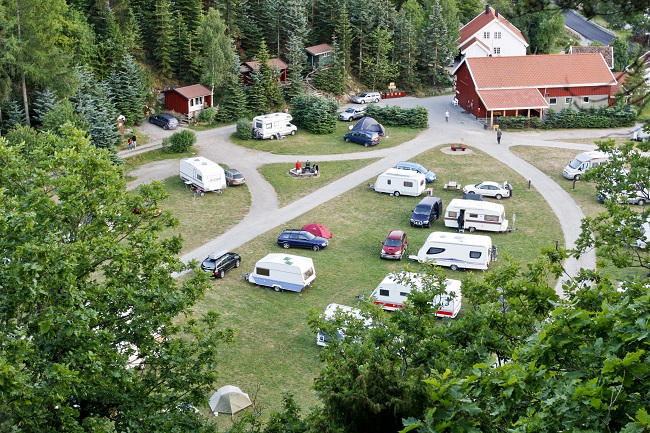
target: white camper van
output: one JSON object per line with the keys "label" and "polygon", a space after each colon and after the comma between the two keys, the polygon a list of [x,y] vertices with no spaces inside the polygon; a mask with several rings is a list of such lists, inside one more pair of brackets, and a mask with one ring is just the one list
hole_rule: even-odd
{"label": "white camper van", "polygon": [[426,178],[424,174],[415,171],[392,168],[380,174],[372,188],[376,191],[391,194],[396,197],[402,195],[413,196],[417,196],[421,195],[425,188],[426,182]]}
{"label": "white camper van", "polygon": [[316,276],[314,265],[311,258],[293,255],[278,253],[272,253],[257,262],[254,269],[251,273],[244,274],[244,279],[250,282],[260,286],[270,287],[279,292],[284,290],[297,292],[301,291],[315,280]]}
{"label": "white camper van", "polygon": [[432,232],[418,252],[418,254],[409,256],[410,259],[415,260],[421,263],[433,263],[439,266],[449,267],[453,270],[464,269],[477,269],[484,270],[488,269],[490,261],[496,261],[496,247],[493,248],[490,236],[455,233],[439,232]]}
{"label": "white camper van", "polygon": [[583,174],[589,169],[609,160],[609,154],[599,151],[591,151],[589,152],[584,152],[579,154],[564,168],[563,175],[566,179],[573,180],[578,180],[582,174]]}
{"label": "white camper van", "polygon": [[[374,304],[379,305],[385,310],[392,311],[403,308],[403,304],[407,299],[407,295],[413,290],[417,290],[422,287],[422,279],[421,275],[410,273],[399,274],[413,283],[414,289],[410,285],[406,285],[398,281],[399,277],[389,273],[371,294],[371,299],[374,299]],[[440,307],[435,316],[455,318],[460,310],[462,301],[461,290],[461,284],[460,280],[446,279],[446,295],[437,295],[431,302]]]}
{"label": "white camper van", "polygon": [[295,135],[297,128],[296,126],[290,123],[293,118],[289,113],[272,113],[266,115],[258,116],[253,119],[253,138],[262,139],[278,139],[288,135]]}
{"label": "white camper van", "polygon": [[180,173],[180,177],[185,183],[189,187],[196,192],[202,195],[206,192],[221,192],[221,190],[226,188],[226,184],[225,173],[222,167],[216,163],[204,157],[194,157],[181,159],[179,169]]}
{"label": "white camper van", "polygon": [[461,199],[452,199],[447,208],[445,214],[445,226],[458,229],[460,224],[462,224],[462,229],[471,232],[478,230],[498,232],[505,232],[508,228],[509,223],[506,217],[503,205],[486,201],[482,201]]}
{"label": "white camper van", "polygon": [[[361,310],[359,309],[334,303],[327,306],[324,312],[324,319],[327,321],[332,321],[337,314],[344,316],[344,324],[349,324],[348,318],[352,319],[363,320],[366,326],[370,326],[373,321],[369,318],[364,318],[361,314]],[[335,336],[331,336],[321,330],[318,331],[317,336],[317,345],[324,347],[327,346],[328,342],[335,338],[339,340],[343,339],[346,335],[347,326],[338,329]]]}

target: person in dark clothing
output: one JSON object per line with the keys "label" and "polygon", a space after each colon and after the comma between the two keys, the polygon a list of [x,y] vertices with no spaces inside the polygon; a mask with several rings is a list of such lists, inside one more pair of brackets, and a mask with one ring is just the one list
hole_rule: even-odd
{"label": "person in dark clothing", "polygon": [[463,232],[464,230],[464,210],[461,210],[459,213],[457,220],[458,229],[456,230],[459,232]]}
{"label": "person in dark clothing", "polygon": [[499,145],[501,140],[502,134],[502,132],[499,128],[497,131],[497,142]]}
{"label": "person in dark clothing", "polygon": [[135,149],[136,149],[136,145],[137,145],[136,141],[137,139],[136,135],[133,135],[131,141],[132,139],[132,148]]}

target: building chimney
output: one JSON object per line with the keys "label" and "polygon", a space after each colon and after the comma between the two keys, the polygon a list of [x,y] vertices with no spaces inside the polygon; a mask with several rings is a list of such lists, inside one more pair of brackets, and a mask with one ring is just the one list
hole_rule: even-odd
{"label": "building chimney", "polygon": [[485,14],[488,15],[489,13],[489,4],[486,4],[485,10]]}
{"label": "building chimney", "polygon": [[499,14],[497,10],[495,10],[495,15],[497,19],[499,15]]}

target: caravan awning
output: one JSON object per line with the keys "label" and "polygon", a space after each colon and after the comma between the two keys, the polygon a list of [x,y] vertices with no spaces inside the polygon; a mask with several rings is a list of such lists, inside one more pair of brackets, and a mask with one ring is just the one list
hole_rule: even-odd
{"label": "caravan awning", "polygon": [[477,90],[478,95],[488,111],[496,111],[534,109],[548,108],[549,106],[547,102],[537,89],[531,88],[524,88],[522,89],[506,89],[484,90]]}

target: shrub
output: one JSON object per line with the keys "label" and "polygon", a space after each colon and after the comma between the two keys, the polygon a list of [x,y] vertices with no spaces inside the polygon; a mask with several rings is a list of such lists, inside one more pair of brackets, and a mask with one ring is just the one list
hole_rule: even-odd
{"label": "shrub", "polygon": [[543,121],[536,117],[529,118],[524,116],[512,117],[500,117],[499,124],[502,129],[514,129],[537,128],[542,129],[611,128],[633,126],[637,115],[635,107],[628,105],[623,107],[602,107],[598,108],[592,107],[586,110],[564,109],[558,112],[554,110],[549,110],[546,115],[546,119]]}
{"label": "shrub", "polygon": [[245,119],[240,119],[237,123],[235,137],[243,140],[247,140],[252,138],[253,124],[251,120]]}
{"label": "shrub", "polygon": [[367,110],[367,115],[374,118],[376,120],[386,126],[403,126],[413,128],[426,128],[428,125],[428,110],[420,105],[414,108],[404,108],[397,106],[390,106],[381,108],[373,104],[370,104]]}
{"label": "shrub", "polygon": [[187,130],[183,130],[175,133],[171,136],[164,139],[162,143],[162,149],[163,153],[171,154],[172,153],[182,153],[186,152],[195,144],[197,140],[196,135],[193,131]]}
{"label": "shrub", "polygon": [[209,107],[200,111],[198,117],[198,122],[205,123],[210,123],[214,122],[216,115],[216,111],[213,107]]}
{"label": "shrub", "polygon": [[291,113],[293,117],[293,123],[297,126],[315,134],[327,134],[336,131],[338,105],[334,100],[316,96],[297,96],[292,100],[291,109]]}

